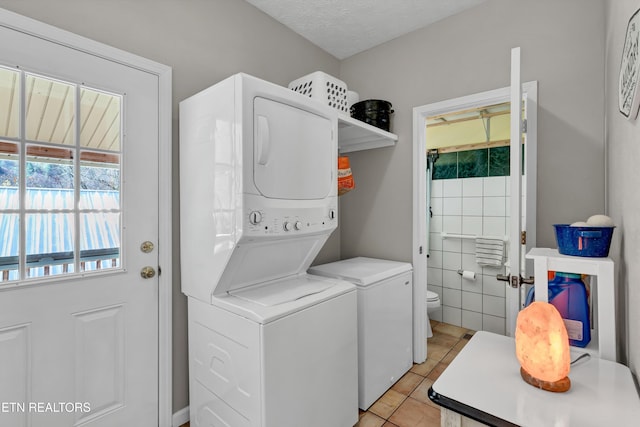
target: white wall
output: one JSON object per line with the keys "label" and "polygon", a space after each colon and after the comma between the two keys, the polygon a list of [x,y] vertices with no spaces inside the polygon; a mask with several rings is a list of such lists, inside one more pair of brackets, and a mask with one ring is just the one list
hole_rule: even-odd
{"label": "white wall", "polygon": [[[339,61],[247,3],[239,0],[141,0],[119,1],[89,0],[0,0],[1,7],[173,67],[173,156],[174,238],[173,347],[173,412],[188,406],[187,329],[186,298],[180,293],[179,235],[178,102],[187,97],[234,73],[242,71],[285,86],[296,78],[317,70],[337,75],[339,71]],[[320,261],[332,261],[339,259],[339,233],[336,231],[319,257]]]}
{"label": "white wall", "polygon": [[606,6],[606,129],[608,214],[612,217],[616,225],[610,254],[616,263],[617,314],[618,326],[620,330],[622,359],[627,362],[636,374],[640,368],[640,291],[640,194],[638,187],[640,180],[640,125],[638,120],[627,120],[618,110],[618,99],[617,92],[621,58],[627,24],[632,15],[640,6],[637,1],[627,0],[607,0]]}
{"label": "white wall", "polygon": [[350,157],[357,189],[341,199],[341,257],[364,255],[411,262],[412,256],[412,108],[426,104],[508,86],[511,47],[522,47],[522,81],[539,80],[537,216],[538,246],[555,247],[552,224],[573,222],[604,210],[604,151],[603,132],[604,96],[603,85],[604,25],[602,0],[527,1],[523,0],[490,0],[476,7],[342,61],[339,76],[350,88],[359,92],[361,99],[373,98],[389,100],[395,108],[392,125],[400,140],[395,147],[353,153]]}

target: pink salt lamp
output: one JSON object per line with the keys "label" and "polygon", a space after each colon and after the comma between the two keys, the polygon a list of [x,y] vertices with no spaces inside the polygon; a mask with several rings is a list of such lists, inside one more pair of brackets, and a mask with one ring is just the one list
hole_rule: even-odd
{"label": "pink salt lamp", "polygon": [[534,301],[518,314],[515,334],[516,354],[521,366],[521,376],[528,383],[536,387],[555,392],[564,392],[570,389],[571,383],[569,377],[570,363],[569,338],[562,317],[553,305],[543,301]]}

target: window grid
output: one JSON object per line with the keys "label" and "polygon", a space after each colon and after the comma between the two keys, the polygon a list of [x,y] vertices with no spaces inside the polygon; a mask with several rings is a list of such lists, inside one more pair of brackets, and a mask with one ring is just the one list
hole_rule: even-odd
{"label": "window grid", "polygon": [[[92,271],[116,271],[122,269],[122,250],[121,246],[122,224],[121,206],[122,170],[122,122],[123,96],[88,87],[77,83],[64,82],[48,77],[19,70],[19,127],[18,137],[0,136],[3,140],[15,143],[17,147],[19,208],[3,209],[1,213],[7,219],[13,219],[17,214],[19,225],[17,278],[9,278],[9,273],[3,271],[0,277],[0,287],[30,282],[37,277],[41,281],[44,277],[66,277],[70,274],[82,274]],[[73,121],[74,132],[73,144],[55,143],[27,139],[27,75],[72,86],[74,92]],[[37,161],[39,156],[31,156],[34,147],[44,153],[65,150],[69,150],[73,174],[73,202],[71,206],[60,207],[43,205],[37,208],[27,206],[27,184],[28,176],[27,163],[33,160]],[[60,221],[73,222],[72,236],[73,263],[57,263],[53,258],[50,265],[41,259],[38,267],[34,267],[33,256],[28,255],[27,234],[28,220],[38,215],[48,218],[49,225]],[[81,140],[82,123],[87,121],[90,113],[83,117],[81,95],[90,92],[97,98],[103,95],[109,99],[101,120],[107,108],[115,109],[115,115],[109,117],[104,138],[108,137],[107,148],[93,147]],[[91,166],[118,170],[110,176],[116,203],[111,203],[97,207],[81,203],[83,192],[82,172]],[[102,229],[108,232],[108,239],[102,239],[112,245],[117,244],[110,252],[100,249],[82,250],[84,242],[90,240],[89,232],[82,229],[90,217],[109,220],[108,224],[103,224]],[[30,274],[31,268],[42,268],[43,271]],[[44,157],[45,161],[55,163],[55,159]],[[48,247],[58,247],[51,241]],[[57,271],[61,269],[60,273],[53,272],[52,267]],[[97,126],[92,135],[98,130]]]}

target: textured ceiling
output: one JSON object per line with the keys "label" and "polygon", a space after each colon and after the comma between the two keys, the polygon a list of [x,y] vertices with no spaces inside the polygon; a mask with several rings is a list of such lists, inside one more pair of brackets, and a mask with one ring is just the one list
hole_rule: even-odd
{"label": "textured ceiling", "polygon": [[479,4],[486,0],[245,0],[340,60],[420,28]]}

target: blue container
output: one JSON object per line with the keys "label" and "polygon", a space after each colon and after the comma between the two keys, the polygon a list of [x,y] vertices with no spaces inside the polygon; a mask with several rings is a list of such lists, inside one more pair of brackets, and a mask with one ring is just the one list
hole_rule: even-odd
{"label": "blue container", "polygon": [[554,224],[557,245],[560,254],[584,257],[607,257],[609,252],[613,231],[615,227],[586,227],[582,226],[574,227],[567,224]]}
{"label": "blue container", "polygon": [[[556,272],[555,276],[548,284],[548,300],[559,312],[564,321],[569,337],[569,341],[571,346],[585,347],[591,340],[588,299],[586,287],[579,274]],[[525,306],[528,306],[531,302],[535,300],[535,288],[531,287],[526,300]]]}

